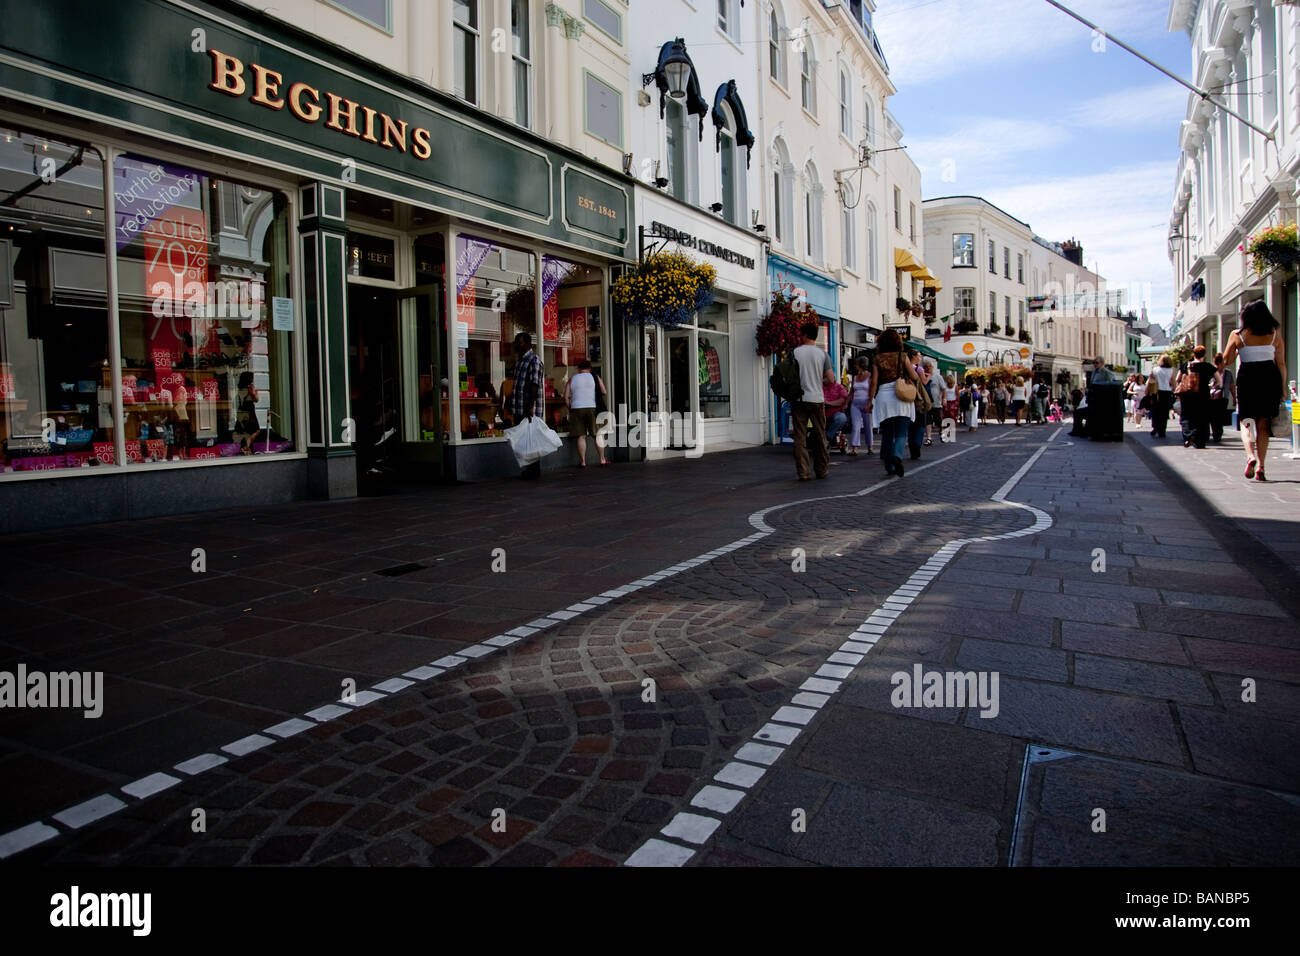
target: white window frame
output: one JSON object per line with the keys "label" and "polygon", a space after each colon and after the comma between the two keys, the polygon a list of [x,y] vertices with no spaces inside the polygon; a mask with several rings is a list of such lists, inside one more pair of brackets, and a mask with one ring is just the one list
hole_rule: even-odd
{"label": "white window frame", "polygon": [[953,291],[953,324],[968,321],[976,321],[974,298],[976,290],[974,287],[955,287]]}
{"label": "white window frame", "polygon": [[996,264],[996,242],[990,238],[987,242],[988,252],[988,268],[989,274],[997,275]]}
{"label": "white window frame", "polygon": [[803,170],[806,182],[805,199],[805,242],[808,261],[821,265],[825,261],[824,248],[823,188],[816,168],[812,163],[808,163]]}
{"label": "white window frame", "polygon": [[[951,234],[952,238],[952,258],[953,268],[977,268],[975,248],[975,233],[955,232]],[[957,253],[958,247],[958,238],[968,235],[971,239],[970,247],[970,262],[959,262]]]}
{"label": "white window frame", "polygon": [[736,0],[718,0],[717,29],[725,36],[737,43],[741,41],[740,30],[740,21]]}
{"label": "white window frame", "polygon": [[997,316],[997,296],[996,292],[989,291],[989,302],[991,314],[991,318],[990,325],[995,333],[1000,331],[1000,327]]}
{"label": "white window frame", "polygon": [[813,116],[817,116],[817,64],[814,46],[810,37],[805,34],[801,34],[803,48],[800,54],[800,100],[803,109]]}
{"label": "white window frame", "polygon": [[[482,48],[483,12],[480,0],[466,0],[473,6],[476,26],[470,26],[455,18],[455,3],[452,4],[452,20],[453,34],[458,46],[462,34],[473,36],[474,99],[461,95],[453,89],[454,96],[474,106],[479,106],[482,98]],[[460,76],[454,76],[453,83],[459,80]],[[455,57],[453,53],[453,71]]]}
{"label": "white window frame", "polygon": [[[624,138],[624,107],[622,91],[589,70],[583,69],[583,111],[584,133],[592,138],[622,149]],[[590,78],[610,90],[615,94],[619,108],[618,127],[619,140],[615,142],[607,139],[591,129],[589,121],[590,117],[590,105],[588,95],[588,82]]]}
{"label": "white window frame", "polygon": [[875,204],[869,201],[867,207],[867,279],[874,284],[879,285],[880,281],[879,256],[878,215]]}
{"label": "white window frame", "polygon": [[839,126],[841,135],[852,142],[853,132],[852,97],[852,79],[847,67],[841,63],[838,70],[839,84]]}
{"label": "white window frame", "polygon": [[[534,106],[534,96],[532,46],[532,9],[530,0],[511,0],[511,13],[512,65],[511,78],[515,99],[515,123],[525,128],[532,129],[535,115]],[[522,57],[518,51],[521,37],[515,32],[514,3],[522,3],[528,48]],[[519,116],[521,107],[518,101],[518,71],[522,68],[525,78],[525,94],[526,100],[524,104],[525,116],[521,123]]]}
{"label": "white window frame", "polygon": [[893,186],[893,205],[895,228],[898,233],[902,234],[901,203],[902,203],[901,190],[898,186]]}
{"label": "white window frame", "polygon": [[774,207],[773,238],[777,245],[786,249],[793,249],[795,245],[794,200],[793,193],[794,171],[788,149],[783,139],[779,137],[774,141],[773,148],[776,155],[774,164],[773,181],[773,197]]}
{"label": "white window frame", "polygon": [[[599,0],[583,0],[583,18],[590,23],[603,34],[613,40],[621,46],[623,42],[622,36],[623,24],[623,15],[609,4]],[[591,4],[598,4],[607,10],[617,23],[618,34],[612,34],[597,20],[591,17],[587,12]]]}

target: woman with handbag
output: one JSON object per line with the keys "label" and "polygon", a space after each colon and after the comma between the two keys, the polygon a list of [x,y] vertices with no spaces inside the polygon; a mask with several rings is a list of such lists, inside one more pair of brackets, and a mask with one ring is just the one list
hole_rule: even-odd
{"label": "woman with handbag", "polygon": [[1184,439],[1184,447],[1205,448],[1209,437],[1210,393],[1218,374],[1215,366],[1206,361],[1206,347],[1197,345],[1193,353],[1194,361],[1188,364],[1180,373],[1174,384],[1174,391],[1180,402],[1180,425]]}
{"label": "woman with handbag", "polygon": [[1236,373],[1236,391],[1238,415],[1248,461],[1244,477],[1266,482],[1265,469],[1266,455],[1274,426],[1284,427],[1288,425],[1280,414],[1286,370],[1285,347],[1277,322],[1262,299],[1243,306],[1241,317],[1241,327],[1230,334],[1223,355],[1226,368],[1239,356],[1242,361]]}
{"label": "woman with handbag", "polygon": [[868,407],[881,430],[881,457],[888,475],[904,476],[904,468],[902,456],[907,443],[909,429],[915,414],[915,405],[918,395],[918,376],[906,359],[901,338],[896,331],[890,329],[879,335],[876,355],[872,365],[871,386],[871,401]]}
{"label": "woman with handbag", "polygon": [[566,392],[566,400],[570,409],[571,435],[576,438],[579,455],[579,468],[586,468],[587,435],[594,437],[602,468],[610,464],[605,454],[605,444],[596,420],[598,409],[607,393],[603,381],[591,371],[591,361],[584,359],[579,363],[579,371],[570,379]]}
{"label": "woman with handbag", "polygon": [[872,420],[870,412],[871,375],[866,357],[857,357],[855,373],[850,383],[851,392],[850,405],[851,435],[851,447],[850,456],[857,456],[865,433],[866,455],[872,457]]}

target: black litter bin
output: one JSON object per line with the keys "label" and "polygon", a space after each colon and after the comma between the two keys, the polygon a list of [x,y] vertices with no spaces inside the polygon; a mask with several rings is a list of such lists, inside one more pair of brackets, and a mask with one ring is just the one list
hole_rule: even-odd
{"label": "black litter bin", "polygon": [[1122,386],[1117,383],[1089,385],[1087,392],[1087,437],[1095,441],[1124,441],[1124,408]]}

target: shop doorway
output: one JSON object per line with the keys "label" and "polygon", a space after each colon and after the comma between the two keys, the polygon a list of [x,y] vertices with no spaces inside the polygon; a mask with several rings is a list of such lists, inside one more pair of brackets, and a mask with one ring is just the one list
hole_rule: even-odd
{"label": "shop doorway", "polygon": [[397,295],[393,291],[378,287],[354,285],[349,287],[348,300],[350,416],[355,425],[355,444],[359,482],[362,486],[373,485],[376,480],[396,473],[398,462],[397,448],[400,423],[400,366],[397,333]]}
{"label": "shop doorway", "polygon": [[359,482],[368,487],[386,478],[438,478],[441,472],[447,412],[446,387],[442,376],[441,343],[444,334],[440,283],[400,291],[356,284],[349,288],[348,313],[350,372],[350,415],[355,424],[355,442]]}
{"label": "shop doorway", "polygon": [[697,405],[697,391],[699,364],[694,338],[696,334],[694,330],[673,331],[667,334],[668,360],[666,447],[673,450],[692,449],[695,445],[695,412]]}

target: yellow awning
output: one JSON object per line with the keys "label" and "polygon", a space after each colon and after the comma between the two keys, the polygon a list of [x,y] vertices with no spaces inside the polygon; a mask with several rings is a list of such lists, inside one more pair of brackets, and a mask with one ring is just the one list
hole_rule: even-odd
{"label": "yellow awning", "polygon": [[911,253],[904,249],[895,247],[895,268],[910,271],[915,271],[925,268]]}
{"label": "yellow awning", "polygon": [[924,284],[928,288],[934,289],[936,292],[942,289],[942,282],[936,278],[926,279]]}
{"label": "yellow awning", "polygon": [[928,280],[933,281],[935,278],[928,268],[922,265],[921,270],[913,272],[913,278],[917,280],[927,281]]}

